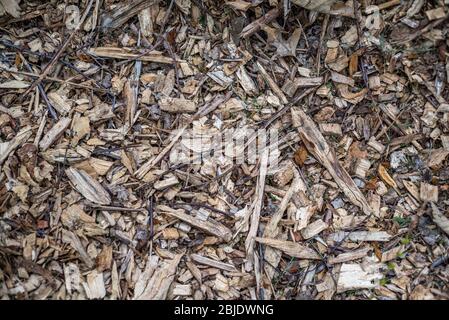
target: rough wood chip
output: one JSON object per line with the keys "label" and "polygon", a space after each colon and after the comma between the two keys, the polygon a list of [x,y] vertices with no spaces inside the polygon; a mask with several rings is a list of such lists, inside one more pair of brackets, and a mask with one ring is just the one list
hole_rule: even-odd
{"label": "rough wood chip", "polygon": [[301,231],[301,235],[302,235],[304,239],[309,239],[317,235],[324,230],[328,228],[328,224],[323,221],[324,220],[318,219],[310,224],[305,228]]}
{"label": "rough wood chip", "polygon": [[392,236],[386,232],[380,231],[362,231],[346,232],[342,231],[329,235],[328,240],[335,241],[333,242],[338,242],[342,241],[346,239],[350,241],[356,242],[373,241],[386,242],[390,240]]}
{"label": "rough wood chip", "polygon": [[90,268],[94,267],[94,262],[90,257],[81,242],[78,236],[74,233],[70,231],[63,229],[62,230],[62,235],[63,241],[68,243],[79,253],[80,257],[86,265]]}
{"label": "rough wood chip", "polygon": [[173,59],[169,57],[163,56],[161,52],[155,51],[148,52],[143,55],[130,49],[123,48],[105,47],[98,47],[96,48],[91,48],[89,51],[90,54],[100,57],[108,58],[121,59],[133,59],[141,61],[162,63],[167,64],[171,64],[175,62],[184,62],[178,59],[173,60]]}
{"label": "rough wood chip", "polygon": [[63,133],[69,126],[71,122],[71,118],[65,117],[59,120],[47,133],[40,142],[39,145],[40,149],[43,151],[47,150]]}
{"label": "rough wood chip", "polygon": [[225,263],[218,261],[202,256],[198,254],[191,254],[190,257],[192,260],[200,264],[206,265],[215,268],[231,272],[233,272],[237,271],[235,267],[231,264]]}
{"label": "rough wood chip", "polygon": [[185,213],[185,210],[181,209],[176,210],[163,205],[159,205],[156,209],[158,211],[181,220],[207,233],[218,237],[222,239],[227,242],[231,240],[232,236],[232,231],[225,226],[218,222],[210,218],[206,221],[197,218],[189,215]]}
{"label": "rough wood chip", "polygon": [[379,272],[382,265],[374,263],[360,265],[362,264],[343,264],[341,267],[337,283],[337,292],[341,293],[348,290],[365,289],[373,289],[379,285],[379,281],[383,278],[383,274]]}
{"label": "rough wood chip", "polygon": [[160,105],[161,110],[166,111],[172,113],[192,113],[196,112],[196,105],[193,101],[185,100],[187,99],[173,98],[162,98],[159,102],[159,107]]}
{"label": "rough wood chip", "polygon": [[1,143],[0,144],[0,165],[5,161],[10,154],[12,152],[17,148],[24,143],[30,138],[32,134],[31,127],[25,127],[17,133],[17,134],[14,138],[9,141]]}
{"label": "rough wood chip", "polygon": [[343,253],[338,255],[334,257],[329,258],[328,261],[329,264],[337,264],[355,260],[360,259],[366,257],[368,253],[371,249],[367,247],[366,248],[362,248],[357,250],[352,251]]}
{"label": "rough wood chip", "polygon": [[139,297],[137,297],[137,300],[158,300],[165,299],[168,293],[168,291],[174,279],[178,265],[180,261],[184,254],[177,254],[170,260],[164,260],[158,267],[154,272],[147,285],[145,289]]}
{"label": "rough wood chip", "polygon": [[109,194],[97,181],[87,174],[84,170],[79,170],[72,167],[65,170],[67,175],[75,189],[83,195],[87,199],[98,204],[107,205],[111,203],[111,199]]}
{"label": "rough wood chip", "polygon": [[95,270],[94,270],[88,274],[86,278],[87,278],[87,283],[83,283],[84,288],[86,292],[87,297],[90,299],[99,299],[103,298],[106,294],[106,290],[104,284],[103,273],[99,273]]}
{"label": "rough wood chip", "polygon": [[420,198],[422,201],[429,202],[433,202],[437,203],[438,201],[438,186],[435,186],[427,183],[421,182],[420,187]]}
{"label": "rough wood chip", "polygon": [[438,208],[434,203],[431,203],[432,207],[433,215],[433,219],[436,224],[447,234],[449,235],[449,218],[448,218],[444,215],[441,212]]}
{"label": "rough wood chip", "polygon": [[341,165],[336,157],[335,153],[328,144],[315,124],[302,110],[292,108],[291,111],[294,126],[297,128],[306,147],[329,172],[339,186],[352,203],[360,207],[367,214],[371,214],[371,209],[367,201],[352,179],[346,171]]}
{"label": "rough wood chip", "polygon": [[313,250],[307,247],[295,242],[289,241],[285,241],[269,238],[264,238],[256,237],[256,241],[260,243],[265,244],[272,247],[282,251],[290,256],[298,258],[307,259],[320,259],[320,256]]}

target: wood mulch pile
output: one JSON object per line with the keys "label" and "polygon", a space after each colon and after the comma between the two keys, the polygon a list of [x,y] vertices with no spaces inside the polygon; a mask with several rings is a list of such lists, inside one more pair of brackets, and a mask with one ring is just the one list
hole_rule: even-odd
{"label": "wood mulch pile", "polygon": [[[448,0],[364,0],[360,1],[254,0],[219,1],[205,0],[88,0],[48,1],[0,0],[0,299],[449,299],[449,164],[449,82]],[[217,135],[254,132],[259,129],[276,131],[279,137],[274,149],[266,148],[252,161],[223,157],[201,158],[201,154],[213,150],[212,143],[186,144],[192,153],[176,153],[186,136],[209,139]],[[278,156],[279,166],[270,165],[271,154]],[[237,153],[244,155],[247,143]]]}

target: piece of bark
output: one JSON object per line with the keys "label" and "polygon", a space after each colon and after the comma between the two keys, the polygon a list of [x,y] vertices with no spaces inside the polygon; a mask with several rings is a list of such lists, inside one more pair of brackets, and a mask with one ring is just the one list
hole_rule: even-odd
{"label": "piece of bark", "polygon": [[226,292],[230,289],[229,284],[229,282],[227,278],[220,274],[217,274],[214,284],[213,288],[218,291],[225,292]]}
{"label": "piece of bark", "polygon": [[387,262],[396,259],[400,253],[401,253],[404,251],[404,247],[405,246],[401,245],[400,246],[393,248],[382,253],[381,260],[381,262]]}
{"label": "piece of bark", "polygon": [[157,255],[153,255],[149,257],[148,258],[144,270],[141,272],[135,284],[134,289],[134,294],[133,298],[134,300],[141,296],[148,284],[154,272],[157,268],[159,263],[159,258]]}
{"label": "piece of bark", "polygon": [[173,289],[173,293],[171,293],[175,296],[188,296],[192,295],[192,286],[189,284],[184,285],[178,284],[176,284]]}
{"label": "piece of bark", "polygon": [[52,127],[42,139],[39,144],[41,151],[44,151],[48,149],[63,133],[69,126],[71,122],[71,118],[65,117],[63,117]]}
{"label": "piece of bark", "polygon": [[172,260],[164,260],[158,267],[154,272],[142,294],[136,300],[164,300],[166,297],[169,289],[174,279],[178,265],[180,261],[184,254],[176,254]]}
{"label": "piece of bark", "polygon": [[348,85],[352,87],[355,85],[355,81],[353,79],[343,75],[333,71],[331,73],[331,78],[333,82],[344,84]]}
{"label": "piece of bark", "polygon": [[59,92],[53,91],[48,94],[48,98],[51,103],[51,104],[58,112],[60,114],[65,117],[70,111],[72,106],[71,105],[66,96],[60,94]]}
{"label": "piece of bark", "polygon": [[64,279],[66,289],[69,295],[76,291],[79,291],[80,287],[80,272],[78,267],[75,263],[69,262],[64,267]]}
{"label": "piece of bark", "polygon": [[79,170],[71,167],[65,170],[68,177],[76,190],[82,194],[85,198],[92,202],[105,205],[109,205],[111,203],[111,199],[109,194],[97,181],[87,174],[84,170]]}
{"label": "piece of bark", "polygon": [[444,18],[446,14],[444,8],[445,7],[439,7],[431,10],[427,10],[425,13],[430,22],[431,21],[439,19]]}
{"label": "piece of bark", "polygon": [[291,108],[293,125],[297,128],[304,143],[309,151],[328,171],[342,190],[352,203],[361,208],[365,214],[370,214],[372,210],[369,205],[366,199],[347,172],[341,165],[336,156],[335,152],[326,141],[311,118],[298,108]]}
{"label": "piece of bark", "polygon": [[296,242],[279,240],[270,238],[264,238],[256,237],[256,241],[260,243],[265,244],[274,248],[280,250],[290,256],[303,259],[320,259],[320,256],[313,250]]}
{"label": "piece of bark", "polygon": [[214,260],[203,256],[198,254],[191,254],[190,256],[192,260],[200,264],[206,265],[215,268],[223,270],[230,272],[235,272],[238,270],[231,264],[230,264]]}
{"label": "piece of bark", "polygon": [[232,231],[228,228],[222,224],[210,218],[206,221],[197,218],[189,215],[185,213],[185,210],[181,209],[176,210],[171,208],[164,205],[158,205],[156,208],[157,211],[168,215],[174,217],[195,227],[211,235],[216,236],[222,239],[227,242],[231,241],[232,235]]}
{"label": "piece of bark", "polygon": [[298,77],[292,80],[288,79],[287,79],[284,84],[282,88],[282,91],[286,93],[289,97],[293,97],[296,92],[298,88],[307,87],[312,87],[321,85],[323,81],[323,77],[316,77],[312,78],[308,77]]}

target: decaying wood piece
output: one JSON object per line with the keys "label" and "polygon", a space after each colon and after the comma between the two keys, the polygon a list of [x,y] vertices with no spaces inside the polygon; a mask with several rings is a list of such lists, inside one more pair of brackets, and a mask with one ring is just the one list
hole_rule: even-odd
{"label": "decaying wood piece", "polygon": [[76,190],[81,193],[84,197],[92,202],[104,205],[108,205],[112,202],[109,194],[100,184],[83,170],[79,170],[72,167],[65,170],[68,177]]}
{"label": "decaying wood piece", "polygon": [[347,172],[341,165],[336,157],[335,152],[326,141],[311,118],[298,108],[292,108],[291,111],[293,124],[299,131],[301,138],[309,151],[329,172],[341,189],[351,202],[361,208],[365,214],[370,214],[372,210],[369,205],[366,199]]}
{"label": "decaying wood piece", "polygon": [[269,238],[264,238],[256,237],[256,241],[267,245],[282,251],[290,256],[303,259],[320,259],[320,257],[314,250],[295,242],[289,241],[285,241]]}
{"label": "decaying wood piece", "polygon": [[323,231],[324,230],[328,228],[328,224],[322,220],[318,219],[311,223],[305,228],[301,230],[301,234],[304,239],[309,239],[317,235]]}
{"label": "decaying wood piece", "polygon": [[136,300],[161,300],[166,298],[169,289],[174,279],[178,265],[180,261],[184,254],[177,254],[170,260],[164,260],[158,267],[154,272],[142,294]]}
{"label": "decaying wood piece", "polygon": [[94,270],[88,274],[86,278],[87,278],[87,282],[83,284],[86,294],[89,299],[102,299],[106,295],[106,291],[104,283],[103,274],[104,273],[98,272],[96,271],[98,270]]}
{"label": "decaying wood piece", "polygon": [[225,226],[218,222],[210,218],[205,221],[185,213],[185,210],[181,209],[173,209],[169,207],[162,205],[156,206],[156,210],[164,214],[174,217],[183,221],[207,233],[220,238],[227,242],[231,240],[232,236],[232,231]]}

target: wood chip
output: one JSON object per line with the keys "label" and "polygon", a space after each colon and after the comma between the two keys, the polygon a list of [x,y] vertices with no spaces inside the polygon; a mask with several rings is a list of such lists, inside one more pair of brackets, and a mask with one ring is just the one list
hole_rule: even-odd
{"label": "wood chip", "polygon": [[296,109],[291,109],[292,117],[294,126],[298,129],[299,133],[307,148],[329,172],[345,194],[349,199],[353,203],[361,208],[365,214],[370,214],[371,210],[365,198],[346,171],[336,158],[335,153],[328,144],[316,126],[312,119],[305,114],[302,110]]}
{"label": "wood chip", "polygon": [[75,189],[79,192],[87,199],[95,203],[100,204],[107,205],[111,203],[111,199],[109,194],[97,181],[87,174],[84,170],[79,170],[72,167],[65,170],[65,171],[72,184]]}

